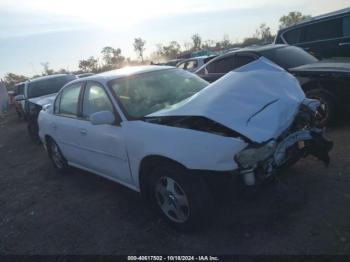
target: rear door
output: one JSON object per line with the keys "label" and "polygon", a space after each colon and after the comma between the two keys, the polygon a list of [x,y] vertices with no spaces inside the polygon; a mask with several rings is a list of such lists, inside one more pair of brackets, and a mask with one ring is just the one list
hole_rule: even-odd
{"label": "rear door", "polygon": [[301,29],[301,42],[300,46],[304,48],[311,53],[313,53],[317,56],[321,58],[327,58],[337,56],[337,53],[339,40],[342,36],[342,21],[339,17],[335,19],[331,19],[314,23],[306,26]]}
{"label": "rear door", "polygon": [[284,40],[289,44],[301,47],[313,55],[319,58],[342,57],[350,57],[350,19],[348,15],[344,17],[332,18],[327,20],[319,21],[297,28],[289,30],[283,33]]}
{"label": "rear door", "polygon": [[[110,98],[103,85],[97,82],[92,81],[88,81],[86,85],[82,101],[82,120],[79,125],[79,144],[84,156],[84,161],[83,166],[88,168],[96,172],[126,183],[131,183],[131,178],[128,160],[122,128],[120,124],[120,118],[112,103]],[[108,124],[100,125],[92,125],[89,119],[92,114],[101,111],[110,111],[116,116],[116,121],[113,125]]]}

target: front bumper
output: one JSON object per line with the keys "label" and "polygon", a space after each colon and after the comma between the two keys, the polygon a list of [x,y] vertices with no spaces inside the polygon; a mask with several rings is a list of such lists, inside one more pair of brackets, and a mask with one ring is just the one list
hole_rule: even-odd
{"label": "front bumper", "polygon": [[[280,167],[284,165],[291,158],[299,157],[304,157],[308,155],[312,155],[316,157],[327,165],[328,165],[330,161],[329,152],[333,146],[333,142],[328,139],[325,134],[324,130],[313,128],[315,129],[310,129],[302,130],[292,133],[283,139],[277,146],[275,152],[273,156],[273,162],[276,167]],[[288,152],[292,148],[294,149],[292,153]]]}
{"label": "front bumper", "polygon": [[243,165],[239,163],[239,171],[243,178],[246,185],[255,185],[257,177],[260,181],[276,173],[276,172],[284,167],[289,166],[297,162],[301,158],[311,155],[316,157],[327,165],[330,163],[329,151],[333,148],[333,142],[327,138],[323,130],[315,128],[305,129],[293,132],[276,141],[275,146],[270,155],[267,156],[263,159],[256,157],[256,162],[252,162],[248,165]]}

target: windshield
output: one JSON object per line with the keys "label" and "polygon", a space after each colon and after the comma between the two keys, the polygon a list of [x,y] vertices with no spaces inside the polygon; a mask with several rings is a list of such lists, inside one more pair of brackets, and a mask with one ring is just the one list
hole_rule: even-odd
{"label": "windshield", "polygon": [[46,95],[56,93],[67,83],[77,78],[73,75],[67,75],[65,76],[61,76],[53,78],[43,80],[39,80],[32,82],[31,81],[28,85],[28,98],[32,98]]}
{"label": "windshield", "polygon": [[198,92],[208,85],[208,82],[191,73],[177,69],[167,69],[165,70],[159,70],[126,78],[118,79],[109,82],[109,86],[113,90],[114,94],[120,102],[124,110],[129,117],[136,118],[140,118],[157,111],[171,106],[180,102]]}
{"label": "windshield", "polygon": [[308,64],[314,63],[318,61],[318,59],[313,56],[302,49],[297,47],[291,46],[286,46],[288,47],[276,48],[272,49],[261,52],[263,56],[274,62],[280,66],[286,69],[292,68]]}

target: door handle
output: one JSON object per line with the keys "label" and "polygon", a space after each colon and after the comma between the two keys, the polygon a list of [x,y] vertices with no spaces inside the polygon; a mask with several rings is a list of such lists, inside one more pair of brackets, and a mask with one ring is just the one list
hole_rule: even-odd
{"label": "door handle", "polygon": [[87,131],[84,129],[79,129],[80,134],[85,136],[86,134],[87,136]]}
{"label": "door handle", "polygon": [[339,46],[350,45],[350,42],[343,42],[338,44]]}

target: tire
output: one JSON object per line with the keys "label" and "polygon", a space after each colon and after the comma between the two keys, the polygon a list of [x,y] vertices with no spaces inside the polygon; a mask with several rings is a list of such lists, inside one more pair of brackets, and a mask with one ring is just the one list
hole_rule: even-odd
{"label": "tire", "polygon": [[307,91],[306,96],[309,98],[317,99],[321,102],[321,106],[322,110],[319,111],[318,114],[319,119],[317,123],[318,128],[319,127],[323,127],[334,123],[336,116],[336,107],[335,102],[330,95],[320,90],[312,90],[308,92]]}
{"label": "tire", "polygon": [[69,167],[66,160],[63,155],[57,144],[53,139],[49,139],[47,143],[47,148],[49,156],[53,164],[53,165],[58,172],[63,173],[69,170]]}
{"label": "tire", "polygon": [[41,143],[38,132],[39,132],[38,124],[36,118],[35,120],[29,119],[29,121],[27,123],[27,129],[30,137],[33,142],[38,145]]}
{"label": "tire", "polygon": [[155,168],[151,171],[148,182],[149,198],[151,205],[161,216],[164,220],[172,226],[181,231],[193,231],[198,229],[208,222],[209,222],[212,214],[213,200],[209,187],[203,178],[199,176],[179,165],[171,162],[166,162]]}

